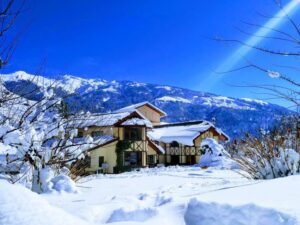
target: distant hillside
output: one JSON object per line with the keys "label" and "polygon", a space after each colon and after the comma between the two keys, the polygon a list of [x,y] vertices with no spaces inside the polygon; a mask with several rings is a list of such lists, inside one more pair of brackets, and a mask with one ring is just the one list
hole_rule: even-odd
{"label": "distant hillside", "polygon": [[40,76],[35,76],[22,72],[17,72],[12,74],[1,75],[3,81],[7,89],[18,94],[32,92],[27,98],[34,100],[41,98],[45,90],[52,87],[56,95],[61,96],[71,95],[66,100],[70,111],[77,112],[82,110],[93,112],[107,112],[115,110],[128,105],[144,101],[149,101],[167,112],[168,116],[164,118],[164,121],[169,122],[204,119],[209,120],[216,119],[216,123],[220,127],[232,137],[235,137],[247,131],[255,133],[261,127],[266,128],[271,126],[283,116],[293,113],[286,108],[259,100],[250,99],[246,98],[242,99],[232,98],[196,91],[170,86],[141,83],[130,81],[108,81],[100,79],[85,79],[78,77],[66,75],[57,80],[47,78]]}

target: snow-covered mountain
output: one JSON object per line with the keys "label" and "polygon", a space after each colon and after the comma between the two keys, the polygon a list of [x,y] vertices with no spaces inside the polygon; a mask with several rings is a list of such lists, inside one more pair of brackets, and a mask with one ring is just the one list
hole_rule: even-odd
{"label": "snow-covered mountain", "polygon": [[79,77],[68,75],[63,76],[57,79],[52,79],[41,76],[36,76],[20,71],[10,74],[3,74],[1,77],[7,89],[18,94],[27,93],[27,97],[32,100],[41,98],[47,89],[52,88],[57,96],[68,96],[66,100],[69,110],[76,112],[83,110],[93,112],[103,112],[112,111],[128,105],[144,101],[149,101],[164,110],[169,115],[163,120],[169,122],[204,119],[209,120],[215,118],[218,126],[223,128],[229,135],[234,136],[246,131],[255,132],[260,128],[266,128],[271,126],[284,115],[293,113],[284,107],[257,100],[246,98],[240,99],[228,97],[176,87],[135,82],[131,81],[109,81],[101,79],[84,79]]}

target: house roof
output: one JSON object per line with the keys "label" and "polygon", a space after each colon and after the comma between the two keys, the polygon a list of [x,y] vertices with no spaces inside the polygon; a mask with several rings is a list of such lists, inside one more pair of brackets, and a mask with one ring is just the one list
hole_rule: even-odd
{"label": "house roof", "polygon": [[152,128],[152,123],[147,119],[134,117],[129,119],[128,119],[121,123],[122,126],[145,126],[149,128]]}
{"label": "house roof", "polygon": [[124,112],[120,113],[110,113],[102,114],[96,113],[94,114],[88,113],[77,115],[74,116],[68,125],[70,127],[82,128],[94,126],[104,127],[105,126],[112,126],[118,122],[131,114],[130,112]]}
{"label": "house roof", "polygon": [[129,125],[133,126],[133,125],[150,127],[151,129],[152,125],[151,122],[146,118],[139,112],[136,110],[129,112],[118,112],[102,114],[92,114],[90,113],[78,115],[74,116],[69,124],[67,124],[68,127],[83,128],[95,126],[98,127],[104,127],[118,125]]}
{"label": "house roof", "polygon": [[152,130],[148,132],[148,136],[150,139],[168,143],[175,141],[184,145],[193,146],[195,138],[196,138],[203,133],[209,130],[209,129],[213,129],[220,135],[224,135],[228,140],[228,136],[223,132],[219,129],[218,129],[211,123],[207,121],[193,121],[189,122],[171,124],[167,124],[155,126]]}
{"label": "house roof", "polygon": [[163,111],[154,105],[147,101],[143,102],[142,102],[128,106],[117,110],[114,112],[131,112],[145,105],[146,105],[156,111],[162,116],[166,116],[167,114],[167,113]]}
{"label": "house roof", "polygon": [[150,146],[159,154],[163,154],[165,153],[165,149],[161,146],[157,144],[148,138],[147,139],[149,146]]}
{"label": "house roof", "polygon": [[211,124],[210,122],[203,120],[195,120],[193,121],[178,122],[170,123],[162,123],[154,126],[155,128],[170,127],[175,126],[179,126],[194,125],[202,123],[207,122]]}

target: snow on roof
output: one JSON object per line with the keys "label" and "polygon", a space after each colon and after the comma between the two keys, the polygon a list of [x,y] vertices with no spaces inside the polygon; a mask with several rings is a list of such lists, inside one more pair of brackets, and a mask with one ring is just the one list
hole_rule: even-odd
{"label": "snow on roof", "polygon": [[145,101],[146,102],[143,102],[131,105],[117,110],[114,112],[131,112],[136,110],[136,109],[145,105],[148,105],[149,106],[160,113],[161,115],[166,116],[167,114],[167,113],[163,111],[154,105],[149,102]]}
{"label": "snow on roof", "polygon": [[161,146],[158,144],[157,144],[154,142],[150,140],[149,139],[149,143],[153,144],[161,153],[162,154],[166,153],[165,152],[165,149]]}
{"label": "snow on roof", "polygon": [[79,128],[83,128],[87,127],[96,126],[103,127],[108,126],[112,126],[121,120],[125,118],[131,114],[131,112],[122,112],[118,113],[98,114],[91,114],[89,113],[75,116],[75,117],[70,124],[67,125],[69,126]]}
{"label": "snow on roof", "polygon": [[151,131],[148,132],[149,137],[154,140],[161,141],[167,143],[171,143],[172,141],[176,141],[179,143],[186,145],[192,146],[194,145],[193,141],[199,134],[200,133],[205,131],[212,127],[212,124],[208,123],[199,123],[201,124],[182,126],[183,125],[173,126],[167,126],[163,127],[155,128]]}
{"label": "snow on roof", "polygon": [[152,128],[152,124],[143,114],[136,110],[131,111],[121,112],[117,112],[102,114],[96,113],[94,114],[88,113],[77,115],[74,116],[67,125],[67,127],[74,128],[85,128],[94,126],[97,127],[105,127],[109,126],[120,125],[119,123],[122,122],[121,125],[137,125],[139,126],[144,125],[147,127]]}
{"label": "snow on roof", "polygon": [[80,128],[84,128],[94,126],[100,127],[113,126],[130,116],[136,116],[128,119],[122,123],[121,125],[140,125],[138,126],[144,125],[147,127],[152,128],[152,124],[146,117],[136,110],[134,110],[130,112],[118,112],[102,114],[93,114],[89,113],[78,115],[75,116],[67,126],[70,127]]}
{"label": "snow on roof", "polygon": [[[194,144],[194,139],[199,136],[199,134],[204,132],[211,128],[215,128],[213,124],[207,121],[199,121],[198,123],[196,122],[191,122],[191,124],[185,123],[188,125],[184,125],[184,123],[172,124],[161,126],[159,126],[148,132],[148,136],[150,139],[163,142],[168,143],[175,141],[184,145],[193,146]],[[227,135],[223,133],[220,129],[216,130],[220,135],[225,135],[227,138]]]}
{"label": "snow on roof", "polygon": [[230,138],[227,134],[222,131],[222,129],[218,128],[215,127],[217,133],[220,133],[218,134],[225,136],[227,139],[228,142],[230,139]]}
{"label": "snow on roof", "polygon": [[145,126],[151,128],[152,128],[152,124],[149,120],[145,119],[137,118],[138,117],[134,117],[132,118],[131,118],[123,122],[121,125],[134,126],[134,125],[139,126]]}

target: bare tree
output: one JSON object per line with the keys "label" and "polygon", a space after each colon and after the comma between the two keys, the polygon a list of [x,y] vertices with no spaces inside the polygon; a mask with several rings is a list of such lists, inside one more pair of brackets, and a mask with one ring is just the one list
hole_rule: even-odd
{"label": "bare tree", "polygon": [[247,134],[243,139],[237,142],[231,144],[232,149],[238,149],[233,158],[239,165],[242,170],[246,171],[249,176],[255,179],[270,179],[292,175],[296,174],[300,172],[300,155],[294,149],[290,148],[294,141],[294,136],[289,132],[285,132],[282,135],[282,130],[278,130],[276,129],[271,132],[261,131],[261,136],[257,137]]}
{"label": "bare tree", "polygon": [[9,33],[8,35],[9,32],[16,22],[18,18],[23,11],[25,6],[26,0],[17,0],[19,1],[11,0],[3,0],[0,4],[0,70],[3,66],[7,65],[16,47],[17,41],[19,34],[18,34],[14,36],[11,35],[8,39]]}
{"label": "bare tree", "polygon": [[[297,62],[300,56],[300,27],[297,22],[290,16],[282,2],[277,0],[273,2],[278,8],[283,20],[287,21],[289,31],[259,24],[245,23],[246,27],[252,27],[269,31],[270,35],[259,36],[259,38],[277,43],[266,47],[235,39],[216,38],[217,41],[224,42],[235,43],[263,54],[271,61],[276,57],[282,57],[283,63],[287,56],[295,60],[295,65],[291,66],[284,65],[276,66],[264,65],[260,62],[253,62],[244,58],[244,65],[227,71],[222,72],[227,73],[249,69],[253,69],[274,79],[277,79],[281,81],[279,85],[265,85],[261,84],[251,85],[245,85],[242,87],[249,87],[263,90],[263,94],[272,98],[283,99],[294,108],[298,109],[300,105],[300,81],[291,78],[291,72],[298,73],[300,69]],[[299,119],[297,114],[282,119],[281,123],[271,131],[261,131],[259,136],[254,136],[247,134],[244,139],[230,143],[231,152],[235,155],[234,159],[238,162],[241,168],[250,174],[251,177],[257,179],[267,179],[291,175],[295,174],[300,172],[300,156],[298,150],[299,130],[296,126]],[[254,36],[248,32],[242,29],[238,29],[241,33]],[[268,19],[280,19],[278,18],[268,17]],[[293,4],[296,2],[289,2],[286,4]],[[286,49],[279,49],[282,45]]]}
{"label": "bare tree", "polygon": [[[253,69],[269,76],[269,77],[278,79],[282,81],[282,85],[264,85],[260,84],[252,85],[244,85],[244,87],[248,87],[257,88],[263,90],[263,94],[267,95],[271,98],[283,99],[290,103],[292,108],[298,108],[300,105],[300,81],[291,78],[289,72],[298,73],[300,69],[297,62],[300,56],[299,46],[300,48],[300,26],[286,10],[283,3],[278,0],[274,0],[274,4],[279,8],[281,18],[274,18],[263,15],[263,17],[270,19],[278,19],[287,21],[289,30],[280,29],[266,26],[267,25],[256,24],[247,22],[243,22],[247,27],[267,30],[270,35],[256,36],[243,29],[239,28],[237,30],[252,37],[256,37],[261,38],[266,41],[271,41],[275,43],[270,47],[266,47],[259,45],[249,43],[238,39],[216,38],[213,39],[222,42],[236,43],[237,44],[254,50],[263,54],[272,61],[272,57],[282,57],[283,61],[288,57],[295,59],[295,66],[279,65],[275,66],[263,65],[259,62],[253,62],[247,59],[244,59],[244,65],[240,67],[231,69],[227,71],[217,71],[223,73],[228,73],[248,69]],[[281,43],[284,43],[285,49],[280,49]]]}
{"label": "bare tree", "polygon": [[[5,86],[0,76],[0,142],[1,148],[7,150],[6,161],[6,169],[12,166],[18,170],[21,174],[11,176],[10,181],[14,183],[24,180],[33,180],[37,192],[41,192],[43,187],[40,175],[43,168],[49,167],[53,170],[58,172],[67,165],[76,160],[80,157],[85,149],[91,146],[91,140],[79,140],[76,137],[76,127],[69,126],[72,122],[73,117],[68,115],[66,111],[62,109],[64,100],[69,96],[58,97],[53,94],[53,91],[56,87],[58,81],[53,81],[53,83],[42,88],[44,94],[40,99],[33,101],[27,98],[41,91],[38,87],[32,89],[25,85],[15,94],[16,90],[8,90]],[[20,16],[24,12],[26,0],[5,0],[0,2],[0,69],[4,68],[10,61],[15,50],[20,33],[14,35],[11,31]],[[44,79],[38,76],[33,76],[29,82],[40,81],[37,79]]]}

